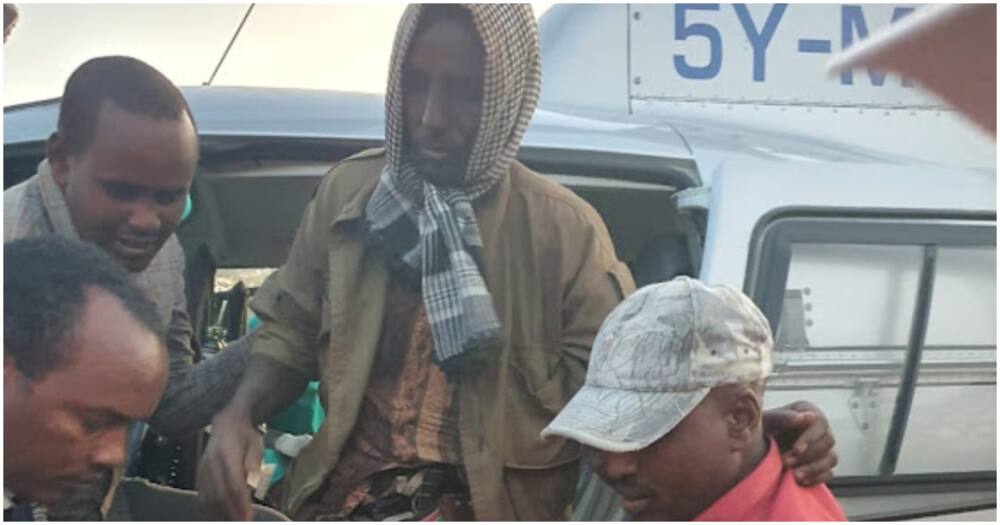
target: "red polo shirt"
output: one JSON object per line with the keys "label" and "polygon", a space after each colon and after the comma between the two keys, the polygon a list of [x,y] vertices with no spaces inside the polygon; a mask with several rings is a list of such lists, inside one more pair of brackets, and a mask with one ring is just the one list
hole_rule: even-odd
{"label": "red polo shirt", "polygon": [[696,518],[695,521],[847,521],[842,509],[825,484],[806,488],[799,485],[790,470],[784,470],[776,442],[770,441],[768,454],[752,472]]}

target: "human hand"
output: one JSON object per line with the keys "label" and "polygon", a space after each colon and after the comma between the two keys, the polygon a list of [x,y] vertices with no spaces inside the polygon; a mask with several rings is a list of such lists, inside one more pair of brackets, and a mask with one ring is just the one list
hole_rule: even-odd
{"label": "human hand", "polygon": [[262,437],[247,415],[227,409],[218,414],[212,421],[212,431],[198,468],[196,484],[203,513],[206,519],[236,521],[249,521],[252,516],[251,495],[252,489],[248,480],[259,478],[263,450]]}
{"label": "human hand", "polygon": [[792,469],[793,474],[800,485],[807,487],[827,482],[833,477],[833,470],[839,461],[834,450],[835,440],[826,417],[818,407],[806,401],[799,401],[779,408],[764,412],[763,417],[764,431],[778,442],[784,467]]}

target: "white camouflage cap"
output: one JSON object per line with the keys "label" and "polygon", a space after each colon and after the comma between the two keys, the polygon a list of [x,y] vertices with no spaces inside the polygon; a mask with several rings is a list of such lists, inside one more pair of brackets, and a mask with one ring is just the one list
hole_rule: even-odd
{"label": "white camouflage cap", "polygon": [[647,286],[635,292],[616,307],[604,322],[595,339],[584,386],[542,432],[541,436],[560,435],[604,451],[627,452],[645,448],[669,432],[700,403],[713,387],[724,384],[751,383],[767,377],[772,371],[771,355],[773,344],[770,327],[764,315],[748,297],[729,286],[709,286],[688,277],[679,277],[671,281]]}

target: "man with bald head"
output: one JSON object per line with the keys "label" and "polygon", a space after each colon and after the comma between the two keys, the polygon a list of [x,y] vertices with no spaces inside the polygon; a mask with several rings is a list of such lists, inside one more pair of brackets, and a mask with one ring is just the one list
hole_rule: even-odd
{"label": "man with bald head", "polygon": [[[149,418],[150,426],[162,436],[173,438],[190,436],[201,430],[232,394],[248,360],[247,344],[235,343],[216,358],[193,363],[192,328],[188,316],[185,290],[183,249],[176,235],[198,162],[198,136],[191,110],[180,91],[168,78],[147,63],[128,56],[104,56],[87,60],[69,76],[60,104],[57,126],[46,143],[46,155],[34,176],[4,191],[4,241],[49,234],[85,241],[99,247],[128,270],[139,287],[156,306],[164,327],[171,375],[158,408]],[[49,511],[50,517],[74,521],[100,519],[107,508],[109,491],[116,485],[110,476],[82,489]]]}
{"label": "man with bald head", "polygon": [[31,504],[55,505],[84,485],[91,485],[125,462],[126,429],[132,421],[148,418],[158,404],[166,382],[168,368],[159,313],[122,267],[94,246],[54,236],[42,236],[4,244],[4,458],[5,520],[31,520],[41,508]]}

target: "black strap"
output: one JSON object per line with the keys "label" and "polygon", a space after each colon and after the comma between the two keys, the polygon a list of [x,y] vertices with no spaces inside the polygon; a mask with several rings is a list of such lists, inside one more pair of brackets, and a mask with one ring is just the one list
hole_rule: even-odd
{"label": "black strap", "polygon": [[[384,493],[374,501],[360,506],[351,513],[350,519],[361,521],[383,521],[390,518],[397,519],[401,516],[407,516],[406,520],[419,520],[435,512],[440,506],[442,498],[446,496],[454,500],[469,500],[469,491],[458,467],[444,464],[435,464],[415,469],[396,469],[380,473],[382,483],[376,482],[372,484],[373,488],[377,486],[385,486],[385,481],[401,475],[409,477],[422,473],[423,477],[421,484],[413,494]],[[375,493],[381,492],[376,488]]]}

